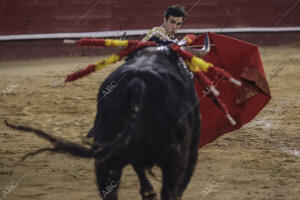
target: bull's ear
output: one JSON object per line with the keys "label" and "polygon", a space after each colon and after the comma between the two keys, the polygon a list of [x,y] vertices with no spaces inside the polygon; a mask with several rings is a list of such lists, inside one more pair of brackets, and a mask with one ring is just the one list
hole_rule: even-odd
{"label": "bull's ear", "polygon": [[156,35],[155,35],[151,36],[151,38],[147,41],[157,42],[155,43],[161,44],[163,41]]}

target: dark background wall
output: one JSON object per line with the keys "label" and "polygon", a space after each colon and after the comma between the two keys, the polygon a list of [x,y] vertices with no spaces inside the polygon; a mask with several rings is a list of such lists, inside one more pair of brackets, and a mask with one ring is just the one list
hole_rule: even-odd
{"label": "dark background wall", "polygon": [[[0,0],[0,35],[47,33],[86,32],[120,30],[147,29],[161,25],[164,11],[170,5],[178,3],[185,6],[188,16],[181,28],[216,28],[239,27],[278,27],[296,26],[300,27],[300,0],[121,0],[6,0]],[[73,56],[98,55],[112,52],[112,49],[84,49],[71,45],[64,44],[61,39],[49,39],[45,40],[16,40],[0,41],[0,60],[41,57],[54,56]],[[275,45],[285,43],[291,43],[296,41],[300,41],[300,32],[286,32],[284,33],[227,33],[227,35],[243,40],[260,45]],[[144,36],[140,35],[134,38],[140,39]],[[178,39],[182,36],[177,35]]]}
{"label": "dark background wall", "polygon": [[73,32],[99,31],[112,30],[137,29],[148,29],[161,24],[164,10],[170,5],[178,3],[186,7],[186,11],[188,11],[188,16],[182,28],[200,28],[223,27],[260,27],[265,26],[269,27],[280,26],[300,26],[300,2],[296,0],[196,0],[113,0],[0,0],[0,35],[17,34],[42,33]]}

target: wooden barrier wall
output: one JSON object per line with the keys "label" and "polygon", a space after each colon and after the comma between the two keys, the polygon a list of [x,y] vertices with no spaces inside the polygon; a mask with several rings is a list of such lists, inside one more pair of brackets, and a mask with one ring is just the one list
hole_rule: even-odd
{"label": "wooden barrier wall", "polygon": [[300,26],[300,2],[296,0],[194,0],[93,0],[9,0],[0,0],[0,35],[39,33],[82,32],[133,29],[149,29],[155,26],[161,25],[163,13],[168,6],[177,3],[185,6],[188,16],[181,28],[201,28],[224,27],[265,27],[288,26]]}
{"label": "wooden barrier wall", "polygon": [[[30,34],[43,33],[95,32],[100,31],[148,29],[161,25],[164,11],[169,6],[177,3],[185,6],[188,16],[181,28],[217,28],[240,27],[281,27],[296,26],[300,27],[300,0],[121,0],[28,0],[0,0],[0,35]],[[62,39],[54,39],[50,40],[31,40],[9,41],[0,41],[0,60],[55,56],[73,56],[98,55],[112,52],[112,49],[85,49],[79,48],[74,45],[67,45],[63,44]],[[232,33],[227,35],[260,45],[273,45],[300,41],[300,32],[293,33]],[[137,36],[138,40],[143,36]]]}

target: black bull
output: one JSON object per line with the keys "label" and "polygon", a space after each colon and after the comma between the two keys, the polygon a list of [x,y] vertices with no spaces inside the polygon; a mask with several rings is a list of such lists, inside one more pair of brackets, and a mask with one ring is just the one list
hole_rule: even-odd
{"label": "black bull", "polygon": [[[32,155],[44,151],[68,153],[77,156],[88,158],[94,157],[98,187],[103,199],[117,199],[117,190],[123,167],[131,164],[139,177],[142,199],[157,199],[156,194],[144,171],[156,165],[162,169],[163,183],[161,194],[161,200],[179,200],[189,182],[197,162],[198,152],[198,145],[200,134],[200,116],[197,96],[194,87],[193,82],[177,54],[167,47],[149,47],[140,50],[130,56],[126,63],[110,74],[101,87],[98,94],[98,110],[93,129],[94,133],[94,143],[91,148],[86,147],[54,137],[42,131],[22,126],[6,125],[25,131],[31,131],[53,143],[54,148],[44,148],[28,155]],[[109,185],[110,190],[106,191]]]}

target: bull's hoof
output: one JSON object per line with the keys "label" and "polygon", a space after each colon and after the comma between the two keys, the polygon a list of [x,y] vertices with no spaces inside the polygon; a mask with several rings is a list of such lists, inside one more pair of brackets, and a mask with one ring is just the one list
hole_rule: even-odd
{"label": "bull's hoof", "polygon": [[142,194],[142,200],[158,200],[156,192],[153,190],[152,191],[144,192]]}

